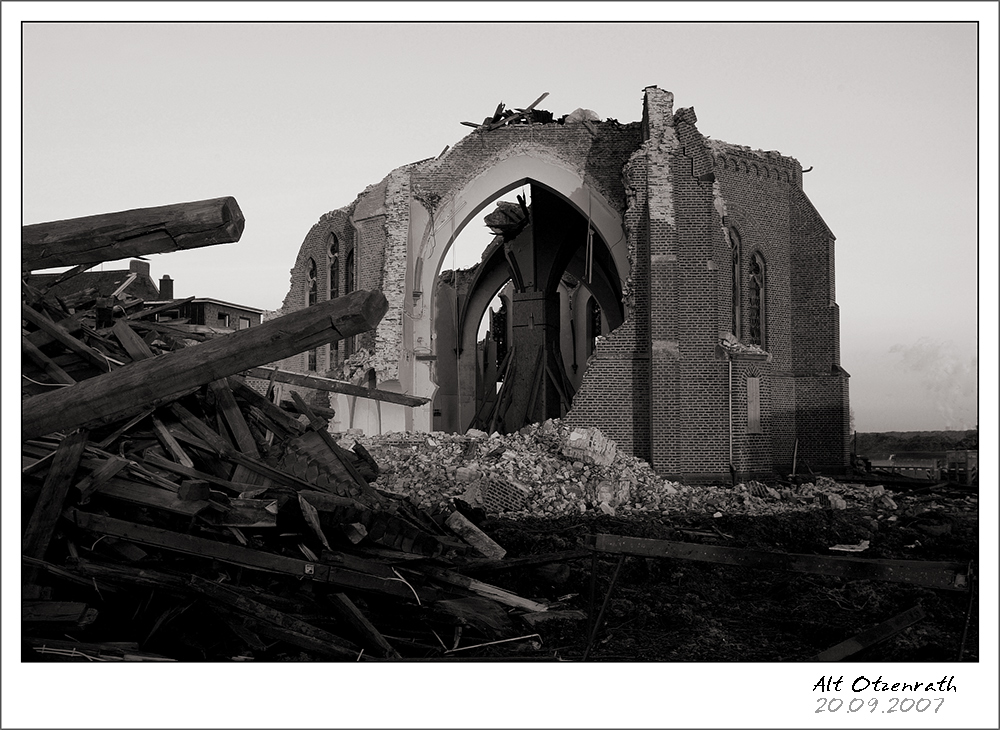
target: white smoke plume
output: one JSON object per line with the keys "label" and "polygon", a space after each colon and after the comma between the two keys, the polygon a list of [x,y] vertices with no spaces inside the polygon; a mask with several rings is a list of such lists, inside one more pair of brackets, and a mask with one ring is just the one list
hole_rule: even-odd
{"label": "white smoke plume", "polygon": [[922,386],[926,389],[932,403],[944,420],[945,430],[957,430],[975,427],[978,420],[977,404],[978,400],[978,356],[974,354],[968,357],[960,356],[952,341],[938,341],[924,336],[912,345],[895,344],[889,349],[889,353],[900,354],[903,368],[918,375]]}

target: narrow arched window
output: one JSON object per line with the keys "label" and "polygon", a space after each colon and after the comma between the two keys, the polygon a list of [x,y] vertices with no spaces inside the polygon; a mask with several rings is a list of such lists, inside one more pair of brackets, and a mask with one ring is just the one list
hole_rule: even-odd
{"label": "narrow arched window", "polygon": [[741,335],[742,263],[742,246],[741,239],[735,228],[729,228],[729,234],[731,250],[731,329],[733,336],[739,339]]}
{"label": "narrow arched window", "polygon": [[760,253],[755,253],[750,263],[749,273],[750,277],[748,296],[747,321],[747,343],[766,347],[766,264]]}
{"label": "narrow arched window", "polygon": [[329,299],[335,299],[339,297],[339,242],[336,235],[331,232],[329,236],[328,258],[329,264]]}
{"label": "narrow arched window", "polygon": [[591,297],[588,301],[587,317],[588,316],[587,324],[589,345],[589,354],[593,354],[596,348],[596,338],[602,334],[602,314],[601,309],[595,298]]}
{"label": "narrow arched window", "polygon": [[354,291],[355,285],[355,256],[353,248],[347,254],[345,262],[345,294],[348,294]]}
{"label": "narrow arched window", "polygon": [[311,306],[317,303],[318,293],[317,268],[315,260],[310,257],[307,273],[307,305]]}

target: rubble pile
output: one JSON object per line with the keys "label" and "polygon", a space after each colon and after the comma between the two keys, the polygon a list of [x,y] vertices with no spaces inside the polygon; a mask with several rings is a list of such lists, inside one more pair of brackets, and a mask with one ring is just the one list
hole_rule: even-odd
{"label": "rubble pile", "polygon": [[488,513],[510,517],[552,517],[601,512],[610,515],[669,515],[683,512],[764,515],[819,509],[845,509],[853,505],[890,513],[897,508],[882,486],[842,484],[823,476],[800,486],[772,487],[753,481],[732,486],[689,485],[660,478],[647,462],[620,450],[596,429],[572,429],[555,418],[508,435],[488,434],[471,428],[466,434],[429,433],[394,433],[369,438],[356,431],[347,432],[339,443],[349,449],[359,442],[377,458],[382,468],[377,484],[385,490],[409,497],[423,509],[432,512],[451,508],[455,499],[485,508]]}

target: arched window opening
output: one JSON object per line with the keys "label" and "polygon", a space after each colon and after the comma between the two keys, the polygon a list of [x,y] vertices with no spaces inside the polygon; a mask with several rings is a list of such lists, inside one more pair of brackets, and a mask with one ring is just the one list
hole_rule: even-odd
{"label": "arched window opening", "polygon": [[336,235],[331,232],[329,236],[328,258],[329,264],[329,299],[335,299],[339,297],[339,242]]}
{"label": "arched window opening", "polygon": [[747,337],[748,343],[762,347],[766,347],[766,265],[762,256],[757,252],[751,260],[749,272],[750,276],[747,319],[748,330]]}
{"label": "arched window opening", "polygon": [[741,335],[741,320],[742,278],[742,243],[739,235],[735,228],[730,228],[729,233],[731,248],[731,290],[732,294],[731,313],[731,329],[733,336],[739,339]]}
{"label": "arched window opening", "polygon": [[602,329],[602,314],[601,309],[595,298],[591,297],[588,302],[587,323],[589,346],[589,354],[593,354],[596,348],[596,338],[603,334]]}
{"label": "arched window opening", "polygon": [[349,294],[355,290],[355,254],[353,249],[347,253],[345,264],[345,294]]}
{"label": "arched window opening", "polygon": [[307,305],[311,306],[317,303],[318,293],[317,270],[315,259],[310,258],[307,274]]}

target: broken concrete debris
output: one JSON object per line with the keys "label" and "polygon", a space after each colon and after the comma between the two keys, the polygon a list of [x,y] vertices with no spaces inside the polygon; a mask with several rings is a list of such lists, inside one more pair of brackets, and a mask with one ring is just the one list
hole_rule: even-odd
{"label": "broken concrete debris", "polygon": [[555,418],[506,435],[471,429],[464,434],[432,434],[396,433],[368,437],[357,431],[344,433],[339,444],[349,449],[360,442],[379,461],[382,471],[376,483],[380,489],[410,496],[421,508],[432,512],[448,508],[456,497],[484,508],[489,515],[511,517],[555,517],[578,514],[640,515],[669,515],[692,512],[763,515],[825,508],[839,510],[851,507],[894,509],[882,486],[842,484],[822,476],[800,486],[773,487],[753,480],[731,487],[683,484],[659,477],[645,461],[624,452],[597,429],[572,428]]}

